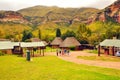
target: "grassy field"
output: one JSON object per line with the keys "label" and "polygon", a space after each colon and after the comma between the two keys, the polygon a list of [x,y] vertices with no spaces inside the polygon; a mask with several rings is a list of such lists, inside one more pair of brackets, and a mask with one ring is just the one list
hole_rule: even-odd
{"label": "grassy field", "polygon": [[49,47],[46,47],[45,52],[56,52],[57,49]]}
{"label": "grassy field", "polygon": [[[96,56],[80,56],[76,57],[79,58],[87,60],[93,60],[106,61],[119,62],[120,62],[120,57],[110,56],[112,55],[108,56],[110,55],[101,55],[100,57]],[[86,52],[93,54],[98,54],[98,51],[96,50],[83,50]]]}
{"label": "grassy field", "polygon": [[20,57],[18,57],[14,55],[6,55],[4,56],[0,56],[0,80],[120,80],[120,70],[119,70],[104,68],[97,67],[84,65],[80,65],[69,62],[64,61],[54,56],[50,56],[38,57],[32,58],[32,61],[27,63],[26,58]]}
{"label": "grassy field", "polygon": [[105,56],[98,56],[100,57],[96,56],[79,56],[77,57],[83,59],[88,60],[93,60],[106,61],[119,62],[120,62],[120,57],[111,56],[107,56],[103,55]]}
{"label": "grassy field", "polygon": [[98,50],[83,50],[86,52],[91,53],[98,54]]}

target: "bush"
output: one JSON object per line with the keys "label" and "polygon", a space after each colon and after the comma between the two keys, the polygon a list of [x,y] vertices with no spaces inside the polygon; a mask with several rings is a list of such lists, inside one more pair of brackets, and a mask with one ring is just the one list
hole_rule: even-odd
{"label": "bush", "polygon": [[71,46],[70,49],[71,50],[75,50],[75,46]]}
{"label": "bush", "polygon": [[25,42],[31,42],[31,39],[26,39]]}
{"label": "bush", "polygon": [[0,56],[3,56],[4,54],[4,52],[3,54],[0,50]]}

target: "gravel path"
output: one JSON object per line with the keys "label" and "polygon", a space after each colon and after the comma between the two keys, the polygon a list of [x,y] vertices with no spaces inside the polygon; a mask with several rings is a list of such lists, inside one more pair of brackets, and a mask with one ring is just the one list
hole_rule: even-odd
{"label": "gravel path", "polygon": [[[115,62],[101,61],[96,61],[90,60],[78,59],[77,56],[97,56],[97,54],[92,54],[81,51],[73,51],[75,52],[70,52],[70,55],[57,56],[59,57],[59,58],[64,60],[67,61],[73,62],[79,64],[84,64],[94,66],[96,66],[108,68],[120,69],[120,62]],[[49,55],[56,55],[56,54],[54,51],[53,53],[49,53]]]}

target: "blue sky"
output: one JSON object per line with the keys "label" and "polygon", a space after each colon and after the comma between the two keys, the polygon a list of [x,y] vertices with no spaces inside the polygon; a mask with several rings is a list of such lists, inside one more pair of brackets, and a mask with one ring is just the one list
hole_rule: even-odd
{"label": "blue sky", "polygon": [[76,8],[85,7],[92,7],[102,9],[111,4],[115,1],[117,0],[0,0],[0,10],[15,10],[15,11],[23,8],[30,7],[38,5],[52,6],[65,7],[63,8],[70,7]]}

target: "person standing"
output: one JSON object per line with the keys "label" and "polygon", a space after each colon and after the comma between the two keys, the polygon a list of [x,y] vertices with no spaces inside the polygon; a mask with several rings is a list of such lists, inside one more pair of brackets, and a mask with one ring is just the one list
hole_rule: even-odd
{"label": "person standing", "polygon": [[67,52],[68,56],[70,52],[68,49]]}
{"label": "person standing", "polygon": [[58,52],[59,53],[57,48],[56,53],[57,57],[58,56]]}
{"label": "person standing", "polygon": [[62,55],[64,55],[64,49],[62,49]]}

